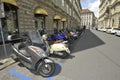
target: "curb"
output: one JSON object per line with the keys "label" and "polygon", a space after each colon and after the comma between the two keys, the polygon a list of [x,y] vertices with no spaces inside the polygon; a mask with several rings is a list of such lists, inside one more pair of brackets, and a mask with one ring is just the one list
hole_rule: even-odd
{"label": "curb", "polygon": [[2,70],[12,64],[16,62],[11,58],[7,58],[5,59],[0,61],[0,70]]}

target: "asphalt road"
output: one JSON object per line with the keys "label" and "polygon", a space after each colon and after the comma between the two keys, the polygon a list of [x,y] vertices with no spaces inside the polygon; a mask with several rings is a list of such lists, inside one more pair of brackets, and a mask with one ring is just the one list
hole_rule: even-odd
{"label": "asphalt road", "polygon": [[[57,68],[56,72],[52,77],[48,78],[44,78],[32,71],[28,69],[23,66],[18,62],[11,65],[3,70],[0,71],[0,80],[120,80],[120,42],[120,37],[115,36],[110,34],[108,34],[101,32],[93,30],[92,31],[88,30],[86,30],[86,32],[77,40],[72,43],[71,48],[71,56],[67,59],[52,58],[57,64]],[[15,73],[18,74],[18,75],[13,74]],[[21,76],[18,76],[19,74]]]}

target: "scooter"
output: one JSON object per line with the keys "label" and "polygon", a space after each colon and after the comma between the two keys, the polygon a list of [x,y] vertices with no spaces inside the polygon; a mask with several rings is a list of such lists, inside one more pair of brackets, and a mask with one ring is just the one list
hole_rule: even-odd
{"label": "scooter", "polygon": [[67,34],[66,36],[64,32],[60,32],[62,33],[52,35],[52,36],[48,38],[48,41],[53,44],[54,43],[61,43],[65,44],[69,46],[69,42],[67,38]]}
{"label": "scooter", "polygon": [[71,36],[72,34],[72,39],[75,40],[78,38],[78,34],[76,32],[72,31],[70,31]]}
{"label": "scooter", "polygon": [[84,31],[83,27],[82,29],[78,29],[76,32],[79,38],[81,35],[83,31],[84,33]]}
{"label": "scooter", "polygon": [[56,41],[54,41],[52,42],[54,43],[49,45],[48,41],[47,38],[48,40],[47,34],[43,34],[42,37],[46,44],[50,46],[50,55],[55,55],[59,56],[63,58],[65,58],[70,55],[70,51],[67,44],[66,43],[68,42],[59,40]]}
{"label": "scooter", "polygon": [[30,69],[34,70],[39,74],[44,77],[48,77],[52,75],[54,73],[55,69],[55,64],[53,60],[49,59],[46,53],[43,48],[44,48],[42,42],[40,38],[39,40],[39,35],[35,35],[37,34],[33,32],[29,32],[27,37],[29,38],[25,39],[25,41],[20,42],[16,43],[12,43],[12,47],[15,52],[15,53],[11,55],[12,58],[16,60],[17,59],[26,67]]}

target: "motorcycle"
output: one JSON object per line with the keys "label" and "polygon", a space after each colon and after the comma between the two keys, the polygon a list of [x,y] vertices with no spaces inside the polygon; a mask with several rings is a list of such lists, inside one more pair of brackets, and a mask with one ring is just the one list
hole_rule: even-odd
{"label": "motorcycle", "polygon": [[54,73],[55,69],[55,65],[54,61],[48,58],[48,56],[44,50],[44,48],[42,43],[43,43],[42,41],[37,34],[33,32],[29,32],[27,38],[25,38],[25,40],[20,41],[22,42],[12,43],[12,47],[15,52],[15,53],[10,56],[15,60],[18,59],[24,66],[30,69],[34,70],[39,74],[44,77],[48,77],[52,75]]}

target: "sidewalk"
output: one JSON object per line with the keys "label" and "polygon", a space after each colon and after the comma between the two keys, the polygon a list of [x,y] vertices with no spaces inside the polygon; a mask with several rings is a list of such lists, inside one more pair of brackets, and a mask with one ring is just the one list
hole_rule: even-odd
{"label": "sidewalk", "polygon": [[8,57],[6,57],[4,53],[4,49],[3,45],[0,45],[0,70],[1,70],[7,67],[15,62],[15,61],[8,56],[12,55],[10,54],[13,53],[12,49],[10,44],[6,44],[7,54]]}
{"label": "sidewalk", "polygon": [[11,58],[5,58],[7,59],[0,60],[0,70],[4,69],[5,68],[14,63],[16,62]]}

